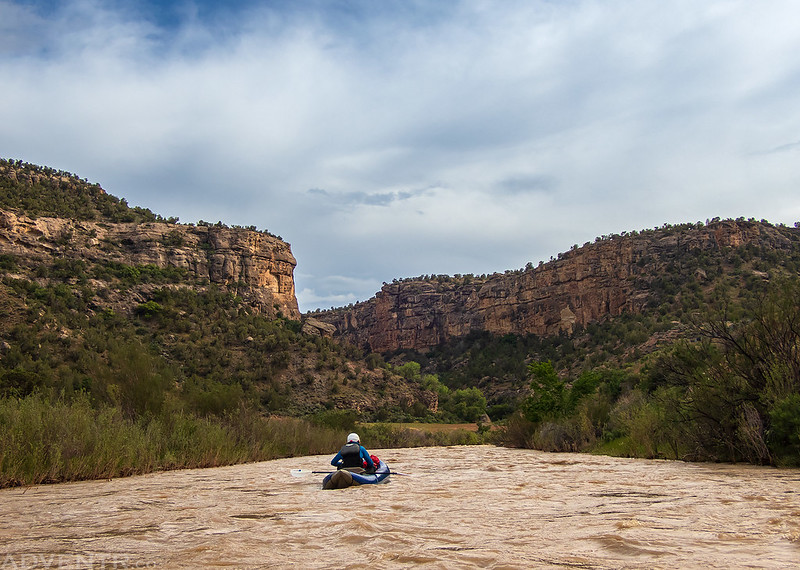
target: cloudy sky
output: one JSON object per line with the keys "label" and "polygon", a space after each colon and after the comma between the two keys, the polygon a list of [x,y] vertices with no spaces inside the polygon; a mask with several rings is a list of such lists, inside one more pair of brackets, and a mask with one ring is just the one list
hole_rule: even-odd
{"label": "cloudy sky", "polygon": [[535,264],[603,234],[723,217],[752,217],[790,225],[800,219],[800,6],[796,0],[462,0],[242,0],[236,1],[0,0],[0,155],[72,172],[139,206],[191,223],[201,220],[266,229],[290,242],[298,263],[295,274],[300,310],[343,305],[374,296],[383,281],[426,274],[489,273]]}

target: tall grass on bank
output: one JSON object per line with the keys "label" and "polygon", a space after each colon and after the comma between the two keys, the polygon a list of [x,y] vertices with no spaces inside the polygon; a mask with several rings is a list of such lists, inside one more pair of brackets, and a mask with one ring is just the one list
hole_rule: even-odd
{"label": "tall grass on bank", "polygon": [[[164,470],[211,467],[288,457],[334,453],[344,441],[346,430],[317,425],[303,419],[289,418],[266,418],[251,410],[243,409],[223,417],[204,418],[183,412],[156,416],[146,415],[131,420],[119,408],[108,406],[95,407],[88,396],[80,394],[69,400],[52,400],[40,394],[32,394],[24,398],[0,398],[0,487],[94,479],[105,479]],[[363,441],[372,449],[380,448],[475,444],[484,442],[483,436],[466,430],[435,433],[386,424],[358,426]]]}
{"label": "tall grass on bank", "polygon": [[357,427],[361,440],[369,449],[378,448],[420,447],[462,445],[476,445],[489,442],[488,436],[464,429],[449,431],[433,431],[404,427],[400,425],[379,423],[368,425],[361,425]]}
{"label": "tall grass on bank", "polygon": [[339,447],[342,435],[335,430],[314,426],[300,419],[270,419],[245,410],[222,418],[206,419],[183,413],[170,416],[126,418],[118,408],[108,407],[93,408],[88,397],[80,396],[68,401],[56,401],[35,394],[22,398],[0,398],[0,487],[90,479],[110,478],[170,469],[209,467],[303,455],[328,453]]}

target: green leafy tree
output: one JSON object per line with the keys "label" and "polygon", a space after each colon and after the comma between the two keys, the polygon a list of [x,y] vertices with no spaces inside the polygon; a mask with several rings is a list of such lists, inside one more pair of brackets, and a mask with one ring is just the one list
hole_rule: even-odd
{"label": "green leafy tree", "polygon": [[103,371],[107,374],[112,373],[113,377],[107,379],[107,392],[112,402],[120,406],[128,417],[133,418],[144,415],[157,415],[161,412],[167,393],[175,383],[175,373],[163,360],[149,353],[145,347],[138,342],[113,343],[110,347],[109,360],[110,368]]}
{"label": "green leafy tree", "polygon": [[796,467],[800,466],[800,394],[792,394],[777,402],[770,411],[770,428],[768,432],[768,442],[779,463],[783,465]]}
{"label": "green leafy tree", "polygon": [[545,362],[532,362],[529,366],[532,394],[523,404],[522,408],[525,416],[530,422],[538,423],[545,419],[560,415],[565,408],[565,384],[559,378],[550,361]]}
{"label": "green leafy tree", "polygon": [[454,414],[457,418],[466,422],[476,422],[486,413],[486,400],[481,391],[475,387],[457,390],[452,393],[447,406],[448,410]]}
{"label": "green leafy tree", "polygon": [[794,451],[794,431],[800,412],[795,405],[795,398],[800,392],[800,305],[796,302],[800,295],[800,280],[789,279],[773,282],[765,294],[745,303],[739,319],[731,320],[728,310],[716,314],[710,313],[695,326],[701,341],[677,343],[670,354],[659,359],[650,375],[650,387],[677,386],[683,390],[685,397],[681,398],[682,417],[692,424],[693,429],[684,431],[692,440],[698,459],[743,460],[758,463],[784,462]]}
{"label": "green leafy tree", "polygon": [[395,368],[394,371],[403,377],[408,380],[415,381],[419,381],[421,372],[421,366],[418,362],[411,361]]}

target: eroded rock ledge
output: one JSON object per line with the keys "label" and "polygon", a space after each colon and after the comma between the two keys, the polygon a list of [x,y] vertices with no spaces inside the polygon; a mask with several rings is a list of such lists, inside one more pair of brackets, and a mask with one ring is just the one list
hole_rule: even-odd
{"label": "eroded rock ledge", "polygon": [[46,262],[54,257],[80,259],[95,262],[114,261],[132,266],[152,264],[160,268],[172,267],[185,269],[189,278],[209,281],[235,293],[261,312],[270,315],[280,314],[291,319],[300,319],[293,274],[296,263],[289,244],[271,235],[246,229],[211,226],[198,226],[155,222],[142,224],[91,222],[48,217],[31,218],[10,210],[0,210],[0,253],[11,254],[31,262]]}
{"label": "eroded rock ledge", "polygon": [[479,278],[408,280],[384,285],[374,298],[351,307],[313,313],[314,318],[336,326],[336,336],[356,345],[381,353],[404,349],[422,350],[475,331],[486,331],[496,334],[535,334],[543,336],[572,331],[577,325],[584,325],[626,312],[640,312],[651,298],[653,280],[669,269],[669,263],[685,252],[735,248],[752,243],[778,248],[789,248],[793,241],[787,234],[795,235],[799,231],[751,221],[722,221],[701,225],[690,225],[671,232],[667,229],[617,236],[573,249],[555,259],[536,268]]}

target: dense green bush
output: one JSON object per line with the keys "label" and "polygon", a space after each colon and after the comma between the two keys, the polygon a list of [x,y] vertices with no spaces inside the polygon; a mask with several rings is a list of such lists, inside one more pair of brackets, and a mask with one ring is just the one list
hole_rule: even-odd
{"label": "dense green bush", "polygon": [[796,393],[776,402],[774,406],[769,410],[770,427],[767,433],[768,444],[774,455],[777,463],[785,466],[800,467],[800,393]]}
{"label": "dense green bush", "polygon": [[477,422],[486,412],[486,400],[481,391],[475,387],[457,390],[452,393],[445,405],[445,410],[452,413],[458,420],[466,422]]}
{"label": "dense green bush", "polygon": [[312,424],[342,431],[352,431],[355,427],[360,415],[357,411],[353,410],[335,409],[333,410],[324,410],[312,415],[308,418]]}

